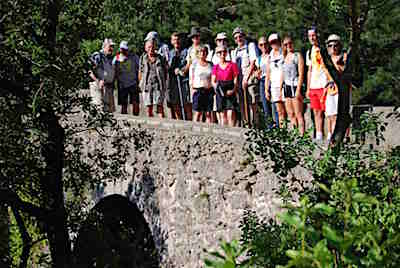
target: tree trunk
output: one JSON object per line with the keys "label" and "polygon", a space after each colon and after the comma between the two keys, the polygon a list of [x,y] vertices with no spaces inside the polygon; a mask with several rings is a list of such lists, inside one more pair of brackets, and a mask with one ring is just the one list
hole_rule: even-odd
{"label": "tree trunk", "polygon": [[349,0],[348,11],[351,22],[351,32],[350,47],[344,72],[340,75],[339,73],[335,68],[326,50],[327,49],[322,49],[322,56],[325,64],[328,70],[339,90],[338,111],[335,129],[333,133],[330,146],[335,146],[343,142],[347,129],[351,125],[350,107],[350,95],[352,83],[357,82],[360,84],[362,75],[361,71],[360,56],[360,37],[361,31],[359,23],[360,15],[360,0]]}
{"label": "tree trunk", "polygon": [[46,170],[46,174],[42,179],[42,186],[49,198],[47,206],[48,205],[51,212],[49,216],[49,221],[45,223],[47,227],[47,231],[48,235],[53,266],[58,268],[63,267],[68,267],[71,260],[71,246],[67,226],[67,220],[64,201],[63,178],[64,156],[64,147],[65,137],[64,131],[59,122],[59,118],[50,112],[42,116],[42,122],[47,122],[48,132],[48,140],[43,153],[47,165]]}

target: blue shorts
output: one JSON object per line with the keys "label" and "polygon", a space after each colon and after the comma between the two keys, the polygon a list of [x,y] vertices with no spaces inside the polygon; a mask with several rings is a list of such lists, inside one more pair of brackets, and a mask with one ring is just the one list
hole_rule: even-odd
{"label": "blue shorts", "polygon": [[214,93],[212,89],[201,88],[197,88],[193,94],[193,110],[197,112],[211,112],[213,109],[213,105],[214,99],[213,97]]}

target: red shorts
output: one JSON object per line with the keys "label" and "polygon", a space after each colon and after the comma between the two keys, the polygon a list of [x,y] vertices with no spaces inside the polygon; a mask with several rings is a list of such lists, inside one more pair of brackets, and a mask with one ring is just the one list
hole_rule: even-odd
{"label": "red shorts", "polygon": [[321,102],[321,98],[323,97],[323,93],[324,89],[322,88],[318,89],[310,89],[309,93],[311,109],[315,110],[319,110],[324,111],[325,109],[325,101]]}

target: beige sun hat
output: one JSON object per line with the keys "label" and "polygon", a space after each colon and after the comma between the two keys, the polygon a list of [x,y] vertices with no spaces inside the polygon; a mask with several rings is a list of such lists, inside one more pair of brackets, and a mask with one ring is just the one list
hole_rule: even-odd
{"label": "beige sun hat", "polygon": [[326,41],[327,45],[328,44],[332,42],[341,42],[341,40],[340,36],[339,36],[335,34],[331,34]]}
{"label": "beige sun hat", "polygon": [[224,40],[228,39],[226,32],[222,32],[218,33],[215,39],[215,41],[220,40]]}

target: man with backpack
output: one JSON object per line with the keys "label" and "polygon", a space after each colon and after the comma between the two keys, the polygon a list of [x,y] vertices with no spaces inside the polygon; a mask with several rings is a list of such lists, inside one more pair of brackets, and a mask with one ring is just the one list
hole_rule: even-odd
{"label": "man with backpack", "polygon": [[185,76],[184,72],[186,65],[187,49],[183,49],[181,42],[181,36],[177,32],[173,32],[171,36],[171,42],[173,49],[169,51],[168,72],[169,79],[169,83],[167,91],[167,106],[169,107],[172,119],[185,119],[185,106],[187,111],[190,107],[187,107],[190,100],[188,84],[188,76]]}
{"label": "man with backpack", "polygon": [[[255,122],[257,117],[256,110],[259,96],[258,91],[258,85],[254,75],[255,73],[257,56],[257,48],[254,42],[247,42],[244,31],[240,27],[236,27],[232,34],[237,45],[231,56],[233,62],[237,64],[239,68],[239,99],[242,122],[245,121],[250,125]],[[249,108],[249,103],[251,107],[251,113],[250,115]]]}
{"label": "man with backpack", "polygon": [[92,98],[93,103],[98,106],[103,106],[103,110],[109,112],[115,112],[114,95],[114,81],[115,75],[112,63],[113,59],[113,49],[114,43],[112,39],[106,38],[103,43],[102,50],[91,55],[89,62],[93,69],[89,71],[89,75],[92,80],[89,85],[90,87],[90,94]]}

